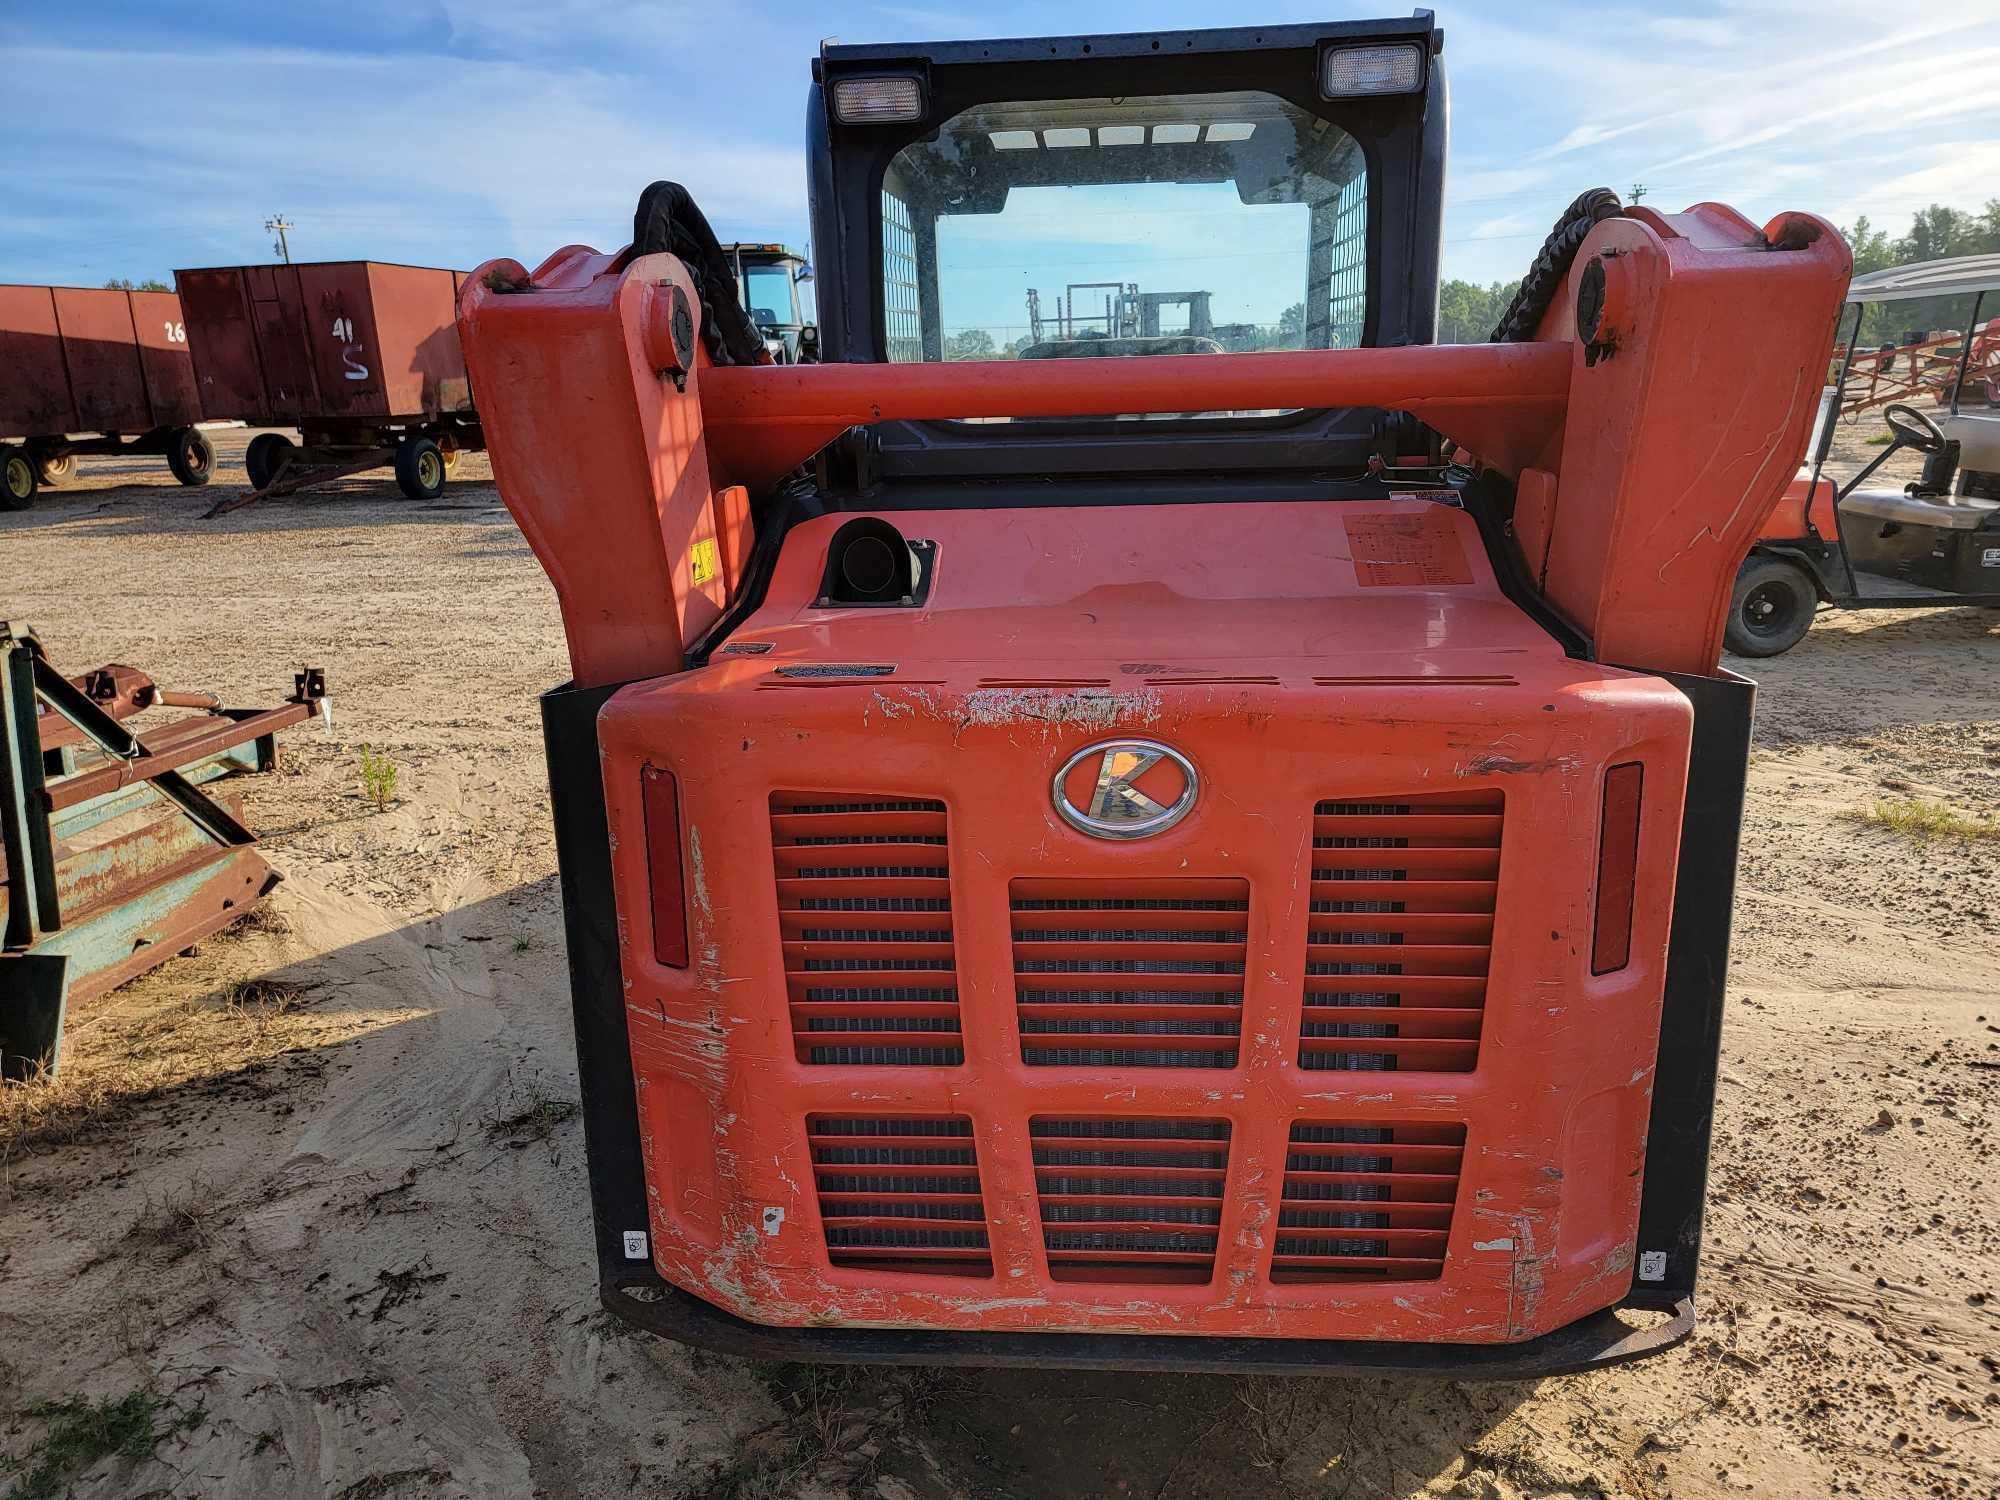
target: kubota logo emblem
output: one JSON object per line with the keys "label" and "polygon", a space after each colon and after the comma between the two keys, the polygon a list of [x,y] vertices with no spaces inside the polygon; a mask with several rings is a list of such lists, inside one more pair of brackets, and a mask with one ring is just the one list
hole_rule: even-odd
{"label": "kubota logo emblem", "polygon": [[[1054,807],[1066,823],[1084,833],[1104,839],[1129,840],[1155,835],[1174,826],[1190,812],[1198,795],[1199,779],[1195,767],[1184,755],[1159,742],[1141,739],[1118,739],[1091,745],[1075,753],[1056,774],[1053,784]],[[1079,807],[1075,794],[1087,792],[1087,809]]]}

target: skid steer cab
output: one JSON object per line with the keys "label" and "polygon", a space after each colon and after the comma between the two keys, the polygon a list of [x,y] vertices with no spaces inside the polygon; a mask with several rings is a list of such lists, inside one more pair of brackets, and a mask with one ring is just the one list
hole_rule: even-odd
{"label": "skid steer cab", "polygon": [[785,1359],[1525,1376],[1603,1365],[1670,1346],[1691,1330],[1752,686],[1717,667],[1735,570],[1804,450],[1850,259],[1837,233],[1799,213],[1759,225],[1712,203],[1668,215],[1589,192],[1560,219],[1492,343],[1433,348],[1445,112],[1443,39],[1428,16],[1196,33],[824,49],[815,64],[807,142],[824,364],[766,364],[715,240],[679,188],[648,189],[628,249],[486,265],[465,284],[460,317],[503,496],[559,590],[574,678],[543,699],[604,1303],[627,1320],[693,1344]]}
{"label": "skid steer cab", "polygon": [[2000,608],[2000,254],[1935,261],[1870,273],[1851,282],[1834,355],[1834,369],[1805,458],[1740,571],[1726,633],[1727,648],[1741,657],[1766,657],[1787,651],[1805,636],[1821,603],[1840,609]]}

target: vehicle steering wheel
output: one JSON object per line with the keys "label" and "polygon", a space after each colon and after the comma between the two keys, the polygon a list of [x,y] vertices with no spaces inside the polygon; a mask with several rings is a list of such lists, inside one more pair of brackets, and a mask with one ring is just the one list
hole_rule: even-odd
{"label": "vehicle steering wheel", "polygon": [[1884,407],[1883,418],[1902,445],[1930,455],[1942,452],[1947,442],[1945,434],[1930,416],[1906,404],[1896,403]]}

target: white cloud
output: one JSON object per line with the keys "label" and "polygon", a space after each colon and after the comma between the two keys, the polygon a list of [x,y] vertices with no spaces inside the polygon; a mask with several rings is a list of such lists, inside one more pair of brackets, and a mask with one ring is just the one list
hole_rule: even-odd
{"label": "white cloud", "polygon": [[1737,46],[1742,38],[1736,26],[1727,21],[1707,18],[1685,17],[1653,17],[1646,24],[1650,32],[1671,41],[1685,42],[1709,48],[1727,48]]}
{"label": "white cloud", "polygon": [[875,6],[875,11],[907,28],[912,27],[927,33],[926,37],[908,37],[902,39],[919,40],[940,37],[955,37],[980,30],[982,22],[970,14],[939,9],[892,6]]}
{"label": "white cloud", "polygon": [[[1974,209],[2000,191],[2000,175],[1991,158],[1991,104],[1977,84],[2000,63],[2000,2],[1981,0],[1904,11],[1873,0],[1714,0],[1694,15],[1664,15],[1633,0],[1612,0],[1613,10],[1593,9],[1589,28],[1562,26],[1562,11],[1511,6],[1500,16],[1447,17],[1447,63],[1454,66],[1454,149],[1461,159],[1472,144],[1493,194],[1484,221],[1466,215],[1469,174],[1454,174],[1448,203],[1447,274],[1483,281],[1519,275],[1527,254],[1516,228],[1545,228],[1579,188],[1648,184],[1648,203],[1671,212],[1706,198],[1729,203],[1759,223],[1786,209],[1805,209],[1846,224],[1860,211],[1899,233],[1913,210],[1935,201]],[[1515,170],[1544,172],[1540,181],[1510,178]]]}
{"label": "white cloud", "polygon": [[1475,226],[1465,238],[1474,241],[1508,239],[1537,232],[1548,227],[1548,220],[1528,213],[1517,213],[1489,219]]}
{"label": "white cloud", "polygon": [[1865,213],[1876,226],[1900,232],[1906,218],[1935,202],[1975,210],[1988,200],[2000,196],[2000,139],[1936,141],[1920,150],[1902,154],[1897,160],[1907,166],[1914,160],[1924,163],[1890,177],[1857,182],[1833,216],[1846,225]]}
{"label": "white cloud", "polygon": [[1452,170],[1449,177],[1449,190],[1452,201],[1462,205],[1515,197],[1548,181],[1551,175],[1550,169],[1543,167],[1501,167],[1463,171]]}
{"label": "white cloud", "polygon": [[123,201],[185,264],[265,257],[261,218],[279,209],[295,220],[294,253],[310,257],[448,258],[462,265],[505,253],[532,263],[563,244],[587,239],[609,248],[625,242],[639,188],[662,175],[685,182],[727,239],[732,225],[761,237],[803,224],[805,191],[803,153],[660,108],[656,83],[587,70],[411,55],[368,57],[242,46],[179,56],[151,51],[20,49],[11,54],[10,110],[32,117],[50,144],[10,162],[11,186],[28,201],[74,213]]}

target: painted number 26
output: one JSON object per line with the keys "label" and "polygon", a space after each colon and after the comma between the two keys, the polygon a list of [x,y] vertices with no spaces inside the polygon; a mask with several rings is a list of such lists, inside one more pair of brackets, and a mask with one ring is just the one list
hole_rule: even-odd
{"label": "painted number 26", "polygon": [[166,340],[171,343],[186,343],[184,324],[178,322],[168,321],[163,324]]}

